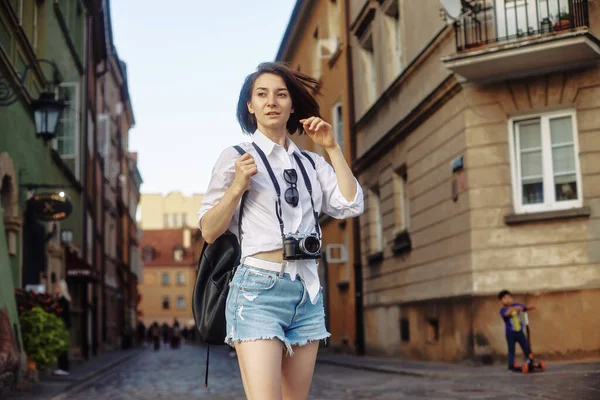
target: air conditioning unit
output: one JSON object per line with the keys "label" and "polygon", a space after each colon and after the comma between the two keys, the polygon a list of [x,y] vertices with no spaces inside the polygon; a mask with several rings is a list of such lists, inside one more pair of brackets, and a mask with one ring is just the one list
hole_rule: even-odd
{"label": "air conditioning unit", "polygon": [[329,59],[333,57],[336,53],[339,47],[340,43],[338,38],[328,38],[326,39],[319,39],[318,42],[319,55],[320,59]]}
{"label": "air conditioning unit", "polygon": [[329,244],[325,246],[325,255],[327,263],[346,263],[348,260],[347,247],[343,244]]}

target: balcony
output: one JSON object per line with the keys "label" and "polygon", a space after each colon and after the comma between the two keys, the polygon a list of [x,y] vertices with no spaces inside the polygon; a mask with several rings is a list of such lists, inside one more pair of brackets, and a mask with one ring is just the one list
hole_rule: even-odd
{"label": "balcony", "polygon": [[473,82],[482,82],[536,75],[587,66],[600,61],[600,40],[589,31],[589,17],[588,0],[491,0],[469,1],[463,0],[463,13],[454,24],[456,47],[456,54],[442,58],[445,65],[456,74],[459,80]]}

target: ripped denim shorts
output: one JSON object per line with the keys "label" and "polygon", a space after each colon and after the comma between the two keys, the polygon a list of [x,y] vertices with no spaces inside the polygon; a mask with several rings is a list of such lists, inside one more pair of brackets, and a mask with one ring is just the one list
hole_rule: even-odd
{"label": "ripped denim shorts", "polygon": [[312,304],[304,283],[299,277],[292,281],[289,274],[285,273],[282,277],[276,272],[245,265],[239,265],[231,282],[226,305],[227,336],[224,342],[231,346],[236,342],[250,341],[262,339],[278,339],[284,344],[288,355],[293,355],[292,346],[300,346],[310,342],[325,339],[330,336],[325,327],[325,317],[322,290],[318,296],[317,304]]}

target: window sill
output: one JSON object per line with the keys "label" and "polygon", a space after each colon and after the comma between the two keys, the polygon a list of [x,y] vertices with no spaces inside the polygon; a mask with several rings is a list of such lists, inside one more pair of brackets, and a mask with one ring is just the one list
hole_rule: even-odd
{"label": "window sill", "polygon": [[407,231],[402,231],[399,235],[395,237],[392,248],[392,253],[396,256],[410,252],[412,248],[412,245],[409,232]]}
{"label": "window sill", "polygon": [[581,208],[576,208],[564,210],[539,212],[520,214],[512,214],[504,216],[505,223],[508,225],[516,225],[520,224],[552,220],[573,218],[590,217],[591,212],[589,207],[579,207]]}
{"label": "window sill", "polygon": [[367,259],[368,265],[373,265],[381,263],[382,260],[383,262],[383,252],[381,251],[368,255],[367,254]]}

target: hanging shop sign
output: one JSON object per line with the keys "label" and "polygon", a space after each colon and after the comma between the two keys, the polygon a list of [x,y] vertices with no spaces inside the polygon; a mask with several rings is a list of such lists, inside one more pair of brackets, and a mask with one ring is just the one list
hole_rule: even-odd
{"label": "hanging shop sign", "polygon": [[68,217],[72,211],[72,204],[68,197],[61,193],[39,193],[32,196],[27,202],[27,207],[37,219],[45,221],[59,221]]}

